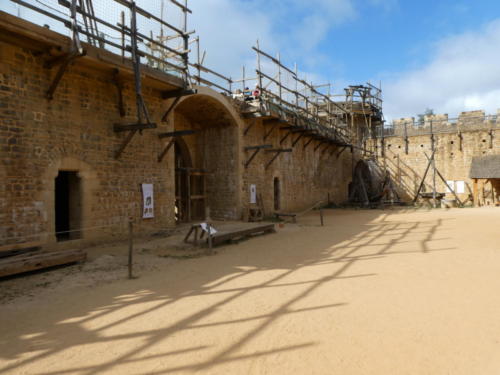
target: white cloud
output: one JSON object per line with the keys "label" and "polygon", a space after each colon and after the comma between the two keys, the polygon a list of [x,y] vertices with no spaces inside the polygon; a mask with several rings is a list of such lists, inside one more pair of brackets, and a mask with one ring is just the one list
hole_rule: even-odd
{"label": "white cloud", "polygon": [[255,68],[255,55],[251,48],[259,38],[262,49],[273,55],[280,52],[287,64],[292,66],[295,59],[307,61],[307,55],[315,54],[321,56],[317,49],[318,45],[332,28],[353,19],[356,15],[352,0],[291,0],[287,1],[273,0],[192,0],[189,5],[193,12],[190,18],[190,23],[201,37],[202,48],[207,50],[206,65],[222,73],[236,77],[241,76],[241,68],[244,63],[249,71]]}
{"label": "white cloud", "polygon": [[500,106],[500,63],[500,51],[497,46],[500,45],[500,18],[475,32],[468,32],[440,40],[432,48],[434,49],[431,61],[421,68],[402,73],[385,84],[385,112],[388,117],[393,118],[411,116],[422,112],[426,108],[433,108],[436,113],[448,113],[452,116],[456,116],[460,112],[466,110],[484,109],[490,113],[494,113]]}

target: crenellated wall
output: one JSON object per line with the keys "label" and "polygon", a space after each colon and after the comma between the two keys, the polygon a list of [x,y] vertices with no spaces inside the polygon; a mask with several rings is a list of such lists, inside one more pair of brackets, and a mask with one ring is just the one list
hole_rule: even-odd
{"label": "crenellated wall", "polygon": [[[423,124],[418,124],[413,118],[394,121],[395,129],[384,136],[371,141],[371,147],[375,147],[379,163],[390,171],[398,188],[399,192],[406,201],[413,199],[427,167],[428,161],[426,155],[430,157],[435,148],[435,166],[447,181],[465,181],[465,192],[459,195],[461,200],[466,201],[470,198],[473,188],[473,184],[469,176],[472,158],[478,156],[500,154],[500,122],[498,116],[486,116],[483,110],[482,111],[462,112],[458,118],[453,120],[448,119],[448,115],[439,115],[425,116]],[[432,167],[425,181],[425,188],[427,192],[432,191],[433,177]],[[437,192],[446,192],[446,186],[437,175],[436,184]],[[484,195],[488,196],[490,187],[487,183],[485,187]],[[446,198],[453,199],[452,193],[448,193]],[[484,203],[489,203],[487,198]]]}

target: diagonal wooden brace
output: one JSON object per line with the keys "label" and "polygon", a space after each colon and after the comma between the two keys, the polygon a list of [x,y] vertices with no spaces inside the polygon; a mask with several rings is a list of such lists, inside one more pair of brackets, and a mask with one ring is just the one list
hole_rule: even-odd
{"label": "diagonal wooden brace", "polygon": [[127,146],[131,141],[135,134],[136,134],[137,130],[132,130],[134,131],[130,131],[130,132],[124,140],[122,144],[115,154],[115,159],[118,159],[121,155]]}
{"label": "diagonal wooden brace", "polygon": [[293,147],[297,144],[300,139],[304,136],[304,133],[301,133],[295,140],[294,142],[293,140],[292,147]]}
{"label": "diagonal wooden brace", "polygon": [[314,138],[310,138],[309,141],[307,141],[303,147],[304,151],[310,143],[314,140]]}
{"label": "diagonal wooden brace", "polygon": [[175,99],[167,110],[162,117],[161,121],[164,122],[166,122],[169,114],[171,114],[170,113],[178,103],[182,97],[180,96],[179,96],[175,98]]}
{"label": "diagonal wooden brace", "polygon": [[175,138],[174,138],[170,140],[170,141],[165,148],[159,155],[158,158],[158,162],[161,162],[170,149],[174,144],[175,142]]}
{"label": "diagonal wooden brace", "polygon": [[72,61],[79,57],[83,56],[85,54],[81,54],[77,51],[74,51],[56,61],[61,63],[60,64],[59,68],[49,88],[46,93],[46,98],[52,101],[54,93],[58,86],[65,72]]}

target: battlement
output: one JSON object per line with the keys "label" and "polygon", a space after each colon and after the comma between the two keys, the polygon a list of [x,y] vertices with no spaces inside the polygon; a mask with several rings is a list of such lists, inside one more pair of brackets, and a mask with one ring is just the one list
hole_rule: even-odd
{"label": "battlement", "polygon": [[378,136],[408,136],[439,133],[462,132],[493,129],[500,129],[500,108],[495,115],[486,115],[485,110],[465,111],[460,113],[458,117],[450,119],[448,114],[438,114],[426,115],[419,119],[412,117],[394,120],[390,126],[386,126],[383,130],[379,128]]}

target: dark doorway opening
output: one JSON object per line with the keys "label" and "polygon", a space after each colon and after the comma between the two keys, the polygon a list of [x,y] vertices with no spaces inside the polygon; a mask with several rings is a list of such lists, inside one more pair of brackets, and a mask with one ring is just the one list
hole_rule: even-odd
{"label": "dark doorway opening", "polygon": [[58,241],[77,239],[81,237],[81,188],[80,179],[77,171],[60,171],[55,180],[55,225],[56,237]]}
{"label": "dark doorway opening", "polygon": [[177,223],[186,222],[190,222],[194,220],[205,220],[205,203],[206,199],[205,186],[205,177],[206,173],[202,170],[193,168],[190,154],[186,143],[180,139],[175,141],[174,147],[175,151],[175,194],[176,198],[175,207],[175,217]]}
{"label": "dark doorway opening", "polygon": [[281,200],[280,181],[278,177],[275,177],[274,180],[274,210],[277,211],[281,209],[281,203],[280,205]]}

